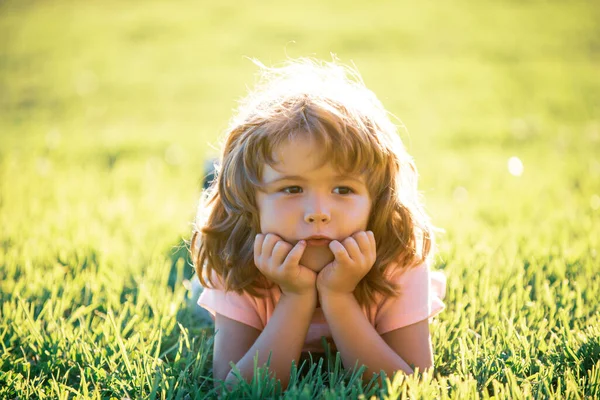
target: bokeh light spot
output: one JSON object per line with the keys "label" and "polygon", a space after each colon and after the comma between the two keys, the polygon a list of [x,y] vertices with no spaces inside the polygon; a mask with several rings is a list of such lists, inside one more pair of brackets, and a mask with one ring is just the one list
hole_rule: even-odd
{"label": "bokeh light spot", "polygon": [[523,175],[524,167],[522,162],[518,157],[514,156],[510,158],[509,157],[507,165],[509,173],[514,176],[519,176]]}
{"label": "bokeh light spot", "polygon": [[593,210],[597,210],[600,209],[600,196],[595,194],[591,196],[590,201],[590,205]]}
{"label": "bokeh light spot", "polygon": [[469,195],[467,189],[461,186],[457,187],[456,187],[453,193],[453,197],[456,203],[464,203],[468,201]]}

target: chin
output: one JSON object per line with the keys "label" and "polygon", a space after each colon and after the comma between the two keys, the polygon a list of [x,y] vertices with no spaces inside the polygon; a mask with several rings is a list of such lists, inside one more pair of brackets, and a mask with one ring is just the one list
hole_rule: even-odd
{"label": "chin", "polygon": [[328,264],[334,260],[334,256],[328,247],[324,246],[317,247],[313,247],[309,246],[306,249],[300,261],[300,264],[318,273]]}

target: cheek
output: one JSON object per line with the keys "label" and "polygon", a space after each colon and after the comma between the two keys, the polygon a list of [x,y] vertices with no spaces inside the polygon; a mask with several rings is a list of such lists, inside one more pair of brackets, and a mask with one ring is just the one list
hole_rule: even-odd
{"label": "cheek", "polygon": [[353,222],[360,226],[360,229],[366,229],[371,209],[371,203],[368,198],[364,198],[357,201],[345,216],[345,220],[349,222]]}
{"label": "cheek", "polygon": [[261,229],[262,231],[275,232],[279,231],[286,225],[286,221],[293,219],[294,208],[287,204],[284,206],[281,201],[277,201],[277,199],[264,198],[259,202],[257,202],[259,212]]}
{"label": "cheek", "polygon": [[366,228],[371,212],[372,204],[369,198],[364,204],[363,213],[365,228]]}

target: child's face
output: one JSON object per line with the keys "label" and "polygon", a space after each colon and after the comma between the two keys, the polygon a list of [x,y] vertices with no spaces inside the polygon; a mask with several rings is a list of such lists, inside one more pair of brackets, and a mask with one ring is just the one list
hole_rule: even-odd
{"label": "child's face", "polygon": [[[294,245],[300,240],[319,235],[341,241],[357,232],[366,230],[371,206],[371,198],[363,175],[353,175],[341,176],[330,162],[320,165],[323,160],[318,145],[312,141],[297,139],[280,146],[274,153],[275,165],[264,167],[262,179],[266,186],[265,191],[257,191],[256,199],[260,215],[261,233],[274,233],[289,243]],[[301,260],[301,264],[318,273],[334,258],[325,241],[307,241],[308,245]]]}

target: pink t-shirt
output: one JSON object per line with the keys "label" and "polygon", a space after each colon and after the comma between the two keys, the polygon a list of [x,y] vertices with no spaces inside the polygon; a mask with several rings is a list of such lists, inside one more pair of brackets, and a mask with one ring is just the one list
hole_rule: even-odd
{"label": "pink t-shirt", "polygon": [[[417,267],[408,269],[390,268],[391,274],[390,279],[398,284],[400,289],[400,295],[396,297],[384,297],[379,295],[373,305],[361,307],[363,312],[371,324],[380,335],[385,333],[432,317],[444,309],[445,305],[442,300],[445,294],[446,279],[441,271],[431,272],[425,262]],[[222,287],[204,288],[197,303],[207,310],[214,317],[216,313],[253,327],[262,331],[272,315],[281,295],[280,288],[276,284],[272,289],[266,290],[266,296],[262,298],[254,297],[246,293],[225,292]],[[324,352],[321,337],[325,337],[328,342],[332,345],[331,334],[321,308],[316,308],[305,340],[303,351]]]}

